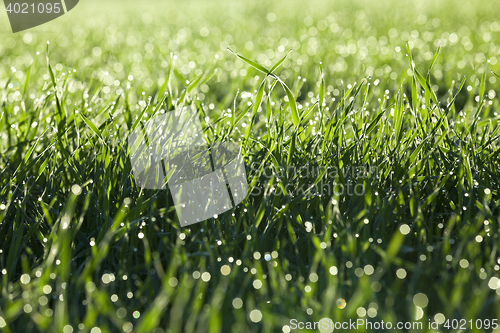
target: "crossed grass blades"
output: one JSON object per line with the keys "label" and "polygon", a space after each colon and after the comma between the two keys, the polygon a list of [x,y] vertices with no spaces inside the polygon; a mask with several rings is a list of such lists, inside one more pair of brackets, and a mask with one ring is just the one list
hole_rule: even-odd
{"label": "crossed grass blades", "polygon": [[[64,64],[55,46],[41,50],[34,63],[2,78],[0,125],[0,261],[1,277],[0,328],[6,332],[217,332],[287,332],[290,318],[314,322],[326,317],[339,321],[362,317],[380,321],[422,320],[449,318],[499,318],[498,290],[499,154],[498,100],[491,93],[499,77],[484,66],[466,70],[475,79],[439,80],[437,87],[432,80],[436,65],[443,69],[438,49],[425,64],[419,51],[400,43],[409,62],[402,59],[390,64],[410,71],[395,84],[372,77],[348,75],[350,84],[337,83],[326,62],[306,66],[307,81],[289,73],[302,50],[284,54],[272,64],[226,50],[222,59],[206,62],[201,71],[189,72],[175,53],[158,59],[165,75],[150,85],[126,75],[118,84],[90,58],[66,60],[81,65],[76,71]],[[239,207],[216,218],[187,228],[180,228],[168,191],[140,190],[132,177],[126,139],[129,132],[158,113],[193,103],[200,113],[208,143],[231,139],[242,144],[247,165],[259,165],[248,170],[251,195]],[[327,171],[306,178],[282,170],[344,168],[352,166],[377,169],[371,177],[355,177],[349,172],[330,179]],[[366,192],[362,196],[321,192],[320,184],[362,184]],[[240,58],[247,75],[229,80],[224,74]],[[153,61],[145,56],[142,71],[152,73]],[[122,49],[125,68],[137,66],[124,59],[137,57]],[[335,306],[337,298],[345,298],[348,306],[342,311]],[[104,43],[89,50],[97,58],[104,48]],[[267,168],[275,171],[275,177],[266,177]],[[293,193],[293,188],[307,188],[307,192]],[[98,41],[97,31],[86,38]],[[21,82],[16,73],[22,69],[25,73]],[[107,66],[117,66],[109,57]]]}

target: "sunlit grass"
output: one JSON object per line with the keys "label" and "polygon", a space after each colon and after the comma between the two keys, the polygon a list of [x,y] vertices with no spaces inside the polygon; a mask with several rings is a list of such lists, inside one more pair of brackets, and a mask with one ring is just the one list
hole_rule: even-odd
{"label": "sunlit grass", "polygon": [[[475,7],[471,1],[458,8],[446,1],[403,6],[395,2],[328,5],[313,1],[306,10],[296,1],[268,4],[221,1],[180,4],[155,2],[140,8],[133,2],[106,2],[97,12],[98,2],[89,1],[57,21],[18,35],[0,35],[0,270],[1,274],[0,327],[5,332],[254,332],[288,332],[291,318],[304,321],[364,319],[389,322],[420,320],[427,331],[428,320],[499,318],[499,192],[498,62],[500,27],[493,4]],[[140,190],[132,174],[126,137],[137,120],[141,124],[157,114],[192,104],[199,112],[207,142],[231,140],[242,144],[250,189],[249,197],[238,207],[207,221],[181,229],[169,191]]]}

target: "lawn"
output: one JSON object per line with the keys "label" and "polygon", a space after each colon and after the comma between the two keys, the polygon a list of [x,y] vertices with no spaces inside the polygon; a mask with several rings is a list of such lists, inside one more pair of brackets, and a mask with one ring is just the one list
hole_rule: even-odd
{"label": "lawn", "polygon": [[[71,12],[44,25],[13,35],[4,8],[0,7],[0,332],[155,332],[332,332],[327,328],[307,330],[306,322],[341,323],[364,320],[365,324],[334,331],[373,332],[378,332],[500,332],[500,279],[499,229],[500,221],[500,132],[498,111],[500,90],[500,2],[438,0],[274,1],[198,0],[180,1],[82,0]],[[237,207],[208,220],[182,228],[169,190],[141,189],[133,175],[128,142],[129,133],[153,117],[187,105],[197,110],[207,144],[228,141],[241,145],[249,188],[248,196]]]}

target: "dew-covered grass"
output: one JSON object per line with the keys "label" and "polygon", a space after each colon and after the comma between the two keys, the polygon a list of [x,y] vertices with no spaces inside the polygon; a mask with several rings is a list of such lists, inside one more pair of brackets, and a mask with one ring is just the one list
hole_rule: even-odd
{"label": "dew-covered grass", "polygon": [[[500,86],[500,32],[500,3],[481,1],[309,1],[162,1],[86,0],[68,14],[46,25],[13,36],[2,8],[0,19],[0,326],[1,332],[290,332],[290,319],[302,321],[365,319],[376,322],[420,321],[428,333],[428,321],[500,319],[499,191],[500,161],[498,113]],[[248,198],[235,208],[213,219],[184,228],[180,226],[169,191],[140,190],[132,176],[127,137],[133,124],[187,104],[198,110],[208,143],[231,140],[242,144],[250,190]]]}

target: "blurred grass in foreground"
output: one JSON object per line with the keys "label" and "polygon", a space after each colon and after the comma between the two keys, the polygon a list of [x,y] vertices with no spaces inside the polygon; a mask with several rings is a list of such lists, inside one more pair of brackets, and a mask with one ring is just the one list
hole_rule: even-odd
{"label": "blurred grass in foreground", "polygon": [[[325,317],[338,321],[361,318],[389,322],[421,319],[427,332],[427,320],[499,318],[499,163],[498,90],[500,66],[498,3],[407,2],[297,2],[188,1],[184,4],[160,1],[85,1],[63,18],[21,34],[10,35],[3,12],[0,40],[0,269],[1,273],[0,328],[6,332],[223,332],[289,331],[290,318],[313,322]],[[181,229],[168,191],[139,190],[132,176],[126,141],[130,128],[140,114],[144,123],[156,112],[164,112],[191,103],[198,108],[208,142],[230,139],[243,143],[252,195],[239,207],[211,220]],[[275,72],[288,87],[296,102],[298,119],[291,116],[294,103],[269,76],[258,93],[265,75],[227,51],[227,47],[269,69],[292,49],[292,53]],[[363,185],[364,195],[322,193],[319,184]],[[352,167],[379,171],[366,177],[327,172]],[[282,170],[328,170],[325,174],[301,176]],[[411,50],[416,72],[409,66],[407,44]],[[335,306],[338,298],[346,299],[346,309]],[[307,193],[296,193],[299,188],[311,188]]]}

